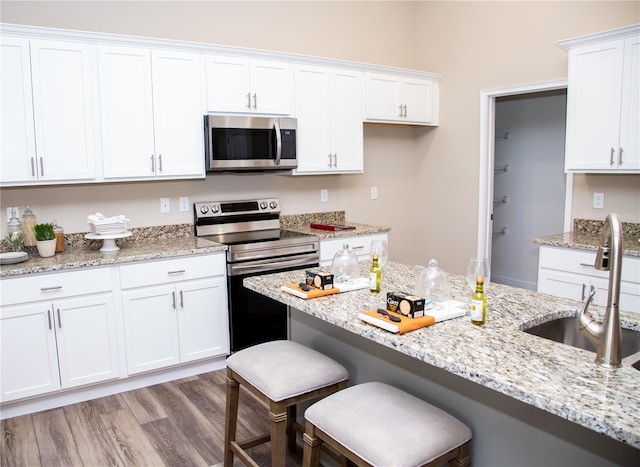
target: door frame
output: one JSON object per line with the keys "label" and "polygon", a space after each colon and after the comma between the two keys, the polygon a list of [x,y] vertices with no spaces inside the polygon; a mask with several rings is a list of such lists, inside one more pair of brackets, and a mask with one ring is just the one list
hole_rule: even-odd
{"label": "door frame", "polygon": [[[489,259],[491,258],[492,235],[493,190],[494,174],[495,128],[495,103],[497,97],[501,97],[562,89],[566,89],[568,85],[568,79],[540,82],[507,87],[481,90],[480,95],[480,140],[478,208],[478,225],[477,256]],[[564,214],[564,231],[571,231],[571,216],[573,185],[573,177],[572,173],[567,173]]]}

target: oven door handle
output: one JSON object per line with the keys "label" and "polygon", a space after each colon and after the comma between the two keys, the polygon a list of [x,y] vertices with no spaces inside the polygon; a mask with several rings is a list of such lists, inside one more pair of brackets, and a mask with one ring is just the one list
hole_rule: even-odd
{"label": "oven door handle", "polygon": [[318,264],[319,260],[319,256],[317,253],[297,256],[293,259],[289,258],[274,258],[257,262],[258,261],[238,264],[228,264],[228,275],[233,276],[263,272],[267,273],[272,272],[276,272],[280,269],[285,268],[312,266]]}

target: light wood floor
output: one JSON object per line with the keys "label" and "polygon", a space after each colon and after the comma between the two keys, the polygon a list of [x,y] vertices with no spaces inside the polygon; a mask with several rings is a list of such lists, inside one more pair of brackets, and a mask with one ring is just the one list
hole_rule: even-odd
{"label": "light wood floor", "polygon": [[[40,466],[217,466],[221,465],[223,460],[225,397],[225,369],[201,375],[46,411],[2,421],[1,465],[25,467]],[[253,396],[241,389],[238,431],[239,440],[269,431],[266,409]],[[268,443],[250,450],[259,465],[270,466]],[[297,467],[301,465],[301,448],[297,454],[288,456],[287,466]],[[243,465],[236,460],[235,465]]]}

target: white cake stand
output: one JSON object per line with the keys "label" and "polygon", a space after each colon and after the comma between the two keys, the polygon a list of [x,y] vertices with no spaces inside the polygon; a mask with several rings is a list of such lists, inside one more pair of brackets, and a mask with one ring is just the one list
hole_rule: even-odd
{"label": "white cake stand", "polygon": [[85,239],[98,240],[103,240],[103,247],[98,251],[105,252],[109,252],[118,251],[119,249],[115,242],[116,239],[126,238],[132,235],[132,231],[122,232],[123,233],[109,234],[103,235],[90,233],[85,235]]}

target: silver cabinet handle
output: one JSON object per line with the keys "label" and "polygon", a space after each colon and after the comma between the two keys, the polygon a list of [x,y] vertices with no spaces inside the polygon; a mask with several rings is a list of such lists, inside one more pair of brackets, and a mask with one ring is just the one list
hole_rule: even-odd
{"label": "silver cabinet handle", "polygon": [[247,93],[247,108],[251,109],[251,97],[250,93]]}
{"label": "silver cabinet handle", "polygon": [[180,304],[181,308],[184,308],[184,301],[183,292],[181,289],[179,293],[180,295]]}
{"label": "silver cabinet handle", "polygon": [[34,178],[37,174],[36,175],[35,162],[35,158],[33,157],[31,157],[31,165],[32,175]]}
{"label": "silver cabinet handle", "polygon": [[623,157],[622,159],[623,153],[623,149],[621,146],[619,149],[618,164],[621,165],[623,164]]}
{"label": "silver cabinet handle", "polygon": [[403,105],[401,105],[403,104],[399,105],[399,117],[403,117]]}
{"label": "silver cabinet handle", "polygon": [[47,291],[59,290],[62,289],[62,286],[60,285],[57,286],[43,287],[42,286],[40,290],[44,292]]}
{"label": "silver cabinet handle", "polygon": [[334,167],[337,167],[337,153],[334,153]]}
{"label": "silver cabinet handle", "polygon": [[586,300],[585,299],[586,284],[583,283],[582,285],[581,300],[582,301]]}
{"label": "silver cabinet handle", "polygon": [[359,249],[363,249],[364,247],[364,245],[359,245],[361,246],[355,246],[351,248],[354,250]]}
{"label": "silver cabinet handle", "polygon": [[58,307],[57,310],[58,324],[59,328],[63,327],[61,325],[61,315],[60,310]]}
{"label": "silver cabinet handle", "polygon": [[612,146],[611,148],[610,153],[610,165],[613,165],[614,163],[614,156],[615,150]]}
{"label": "silver cabinet handle", "polygon": [[181,274],[186,272],[186,270],[185,269],[182,269],[178,270],[171,270],[167,272],[168,275]]}
{"label": "silver cabinet handle", "polygon": [[47,310],[48,324],[49,330],[52,330],[51,314],[51,310]]}
{"label": "silver cabinet handle", "polygon": [[254,109],[257,109],[257,94],[255,93],[253,94],[254,104]]}
{"label": "silver cabinet handle", "polygon": [[405,103],[404,108],[404,116],[406,119],[407,115],[407,106]]}
{"label": "silver cabinet handle", "polygon": [[44,166],[43,157],[40,157],[40,168],[41,176],[44,177]]}
{"label": "silver cabinet handle", "polygon": [[328,162],[329,160],[328,166],[331,167],[332,167],[332,155],[330,152],[328,155]]}
{"label": "silver cabinet handle", "polygon": [[155,159],[153,153],[150,157],[151,161],[151,171],[154,172],[155,172]]}
{"label": "silver cabinet handle", "polygon": [[158,164],[159,172],[162,172],[163,168],[162,170],[162,156],[163,155],[159,154],[158,159]]}
{"label": "silver cabinet handle", "polygon": [[173,309],[176,309],[176,295],[174,290],[172,293],[172,303]]}

